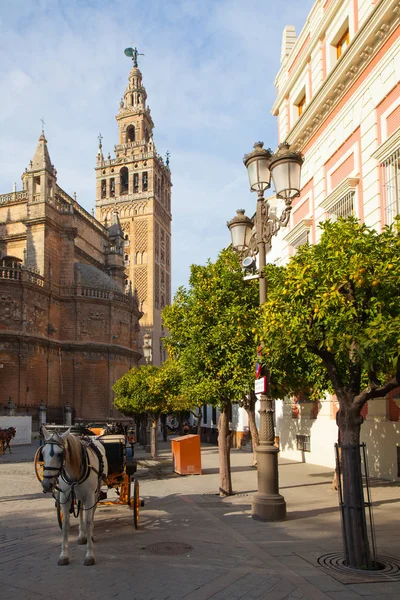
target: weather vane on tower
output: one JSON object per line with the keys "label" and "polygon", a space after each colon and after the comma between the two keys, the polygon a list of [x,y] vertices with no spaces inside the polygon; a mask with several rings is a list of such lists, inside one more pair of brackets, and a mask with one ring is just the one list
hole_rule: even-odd
{"label": "weather vane on tower", "polygon": [[138,55],[144,56],[144,54],[138,52],[137,48],[135,48],[129,47],[124,50],[124,54],[129,57],[131,57],[133,61],[134,67],[138,67],[137,57],[140,56]]}

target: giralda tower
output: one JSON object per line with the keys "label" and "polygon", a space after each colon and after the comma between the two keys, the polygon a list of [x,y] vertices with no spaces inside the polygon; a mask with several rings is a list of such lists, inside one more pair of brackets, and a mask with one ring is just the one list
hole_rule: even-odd
{"label": "giralda tower", "polygon": [[171,300],[171,178],[168,155],[165,162],[157,152],[153,139],[153,122],[150,109],[146,104],[147,94],[142,82],[142,74],[137,65],[137,48],[125,51],[133,58],[133,67],[129,74],[127,86],[116,117],[119,130],[119,142],[114,148],[115,158],[104,158],[100,135],[96,169],[96,218],[108,228],[122,229],[124,241],[125,283],[127,291],[136,289],[143,316],[140,322],[142,340],[144,333],[150,333],[152,340],[152,363],[158,366],[167,357],[160,340],[164,335],[161,320],[161,311]]}

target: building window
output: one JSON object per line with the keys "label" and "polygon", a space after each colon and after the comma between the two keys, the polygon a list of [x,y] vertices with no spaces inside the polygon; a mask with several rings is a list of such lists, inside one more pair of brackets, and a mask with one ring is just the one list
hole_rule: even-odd
{"label": "building window", "polygon": [[212,407],[212,423],[213,425],[217,425],[217,424],[216,408]]}
{"label": "building window", "polygon": [[143,191],[147,191],[148,189],[148,172],[146,171],[142,173],[142,189]]}
{"label": "building window", "polygon": [[342,55],[344,51],[349,44],[350,42],[349,30],[348,27],[342,36],[339,40],[336,45],[336,58],[339,59]]}
{"label": "building window", "polygon": [[106,198],[106,180],[102,180],[101,183],[101,198]]}
{"label": "building window", "polygon": [[306,452],[311,452],[310,441],[310,436],[308,435],[296,435],[296,444],[297,450],[303,451]]}
{"label": "building window", "polygon": [[208,417],[207,410],[208,408],[206,404],[204,405],[203,406],[203,421],[204,425],[207,425]]}
{"label": "building window", "polygon": [[110,197],[114,197],[115,195],[115,180],[116,179],[112,178],[110,180]]}
{"label": "building window", "polygon": [[301,116],[303,113],[306,102],[306,98],[305,93],[297,103],[296,105],[297,107],[297,112],[298,116]]}
{"label": "building window", "polygon": [[127,143],[134,142],[135,140],[135,127],[132,125],[128,127],[126,133],[126,141]]}
{"label": "building window", "polygon": [[138,193],[139,191],[139,175],[138,173],[134,173],[133,188],[134,193]]}
{"label": "building window", "polygon": [[124,256],[124,261],[126,265],[129,265],[129,256],[130,255],[126,254]]}
{"label": "building window", "polygon": [[345,218],[354,215],[354,198],[355,194],[353,191],[347,193],[334,204],[329,210],[332,217],[340,218],[338,217]]}
{"label": "building window", "polygon": [[124,239],[124,246],[129,246],[130,244],[130,242],[128,234],[125,234]]}
{"label": "building window", "polygon": [[394,221],[395,217],[399,214],[400,210],[400,147],[382,163],[384,174],[385,210],[386,225],[391,225]]}
{"label": "building window", "polygon": [[304,230],[291,244],[291,246],[296,250],[303,245],[307,244],[309,241],[309,230]]}
{"label": "building window", "polygon": [[129,176],[127,167],[123,167],[120,171],[120,193],[123,194],[127,194],[129,189]]}

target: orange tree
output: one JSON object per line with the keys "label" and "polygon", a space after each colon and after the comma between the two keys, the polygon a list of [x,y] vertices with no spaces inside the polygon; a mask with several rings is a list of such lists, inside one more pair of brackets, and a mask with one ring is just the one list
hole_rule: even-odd
{"label": "orange tree", "polygon": [[379,234],[353,218],[323,223],[320,243],[301,247],[286,267],[267,266],[268,298],[263,308],[262,336],[264,345],[264,359],[270,370],[275,397],[306,391],[315,399],[328,390],[335,392],[339,405],[337,419],[342,455],[344,501],[351,513],[343,524],[346,546],[358,548],[358,554],[348,558],[350,566],[363,567],[369,563],[368,543],[362,526],[363,511],[360,448],[361,410],[368,401],[383,396],[400,385],[400,250],[399,221]]}
{"label": "orange tree", "polygon": [[146,365],[132,368],[126,373],[114,384],[113,389],[116,394],[114,402],[116,408],[124,414],[146,414],[150,417],[152,425],[151,434],[151,453],[154,458],[158,455],[157,432],[158,420],[161,414],[166,414],[175,410],[184,410],[186,407],[184,398],[180,392],[181,380],[181,375],[178,363],[168,359],[161,367]]}
{"label": "orange tree", "polygon": [[247,286],[243,281],[239,258],[230,248],[221,252],[215,263],[209,262],[204,266],[192,265],[188,289],[179,288],[171,305],[166,307],[163,312],[164,323],[169,332],[169,336],[165,340],[169,355],[179,362],[182,372],[182,387],[185,397],[195,405],[210,404],[220,409],[218,428],[219,434],[218,439],[220,462],[220,495],[232,495],[232,487],[230,465],[230,446],[229,413],[231,403],[241,400],[254,381],[255,343],[252,331],[259,316],[258,295],[258,284],[252,281]]}

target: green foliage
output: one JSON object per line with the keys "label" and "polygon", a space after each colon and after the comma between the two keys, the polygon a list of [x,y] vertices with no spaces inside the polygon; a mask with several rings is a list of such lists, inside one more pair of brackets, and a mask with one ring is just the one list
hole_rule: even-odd
{"label": "green foliage", "polygon": [[154,416],[179,410],[183,410],[185,406],[185,399],[180,392],[182,376],[178,364],[174,361],[168,360],[160,367],[145,365],[133,368],[117,381],[113,387],[116,397],[114,401],[116,408],[125,414],[138,414],[149,413]]}
{"label": "green foliage", "polygon": [[254,332],[259,317],[258,286],[256,282],[244,283],[238,257],[230,248],[221,252],[215,263],[208,262],[205,266],[192,265],[189,289],[179,288],[172,304],[163,310],[164,323],[170,334],[165,340],[169,355],[179,363],[183,378],[182,391],[191,404],[199,406],[206,403],[225,409],[229,403],[240,399],[253,383],[254,377],[255,347]]}
{"label": "green foliage", "polygon": [[363,386],[375,381],[384,382],[395,373],[400,347],[400,251],[399,222],[391,228],[387,228],[380,234],[360,223],[354,218],[321,224],[322,234],[319,244],[302,246],[286,267],[267,266],[268,299],[263,309],[263,324],[264,358],[272,373],[275,397],[307,390],[315,399],[332,386],[339,397],[342,388],[357,395]]}

